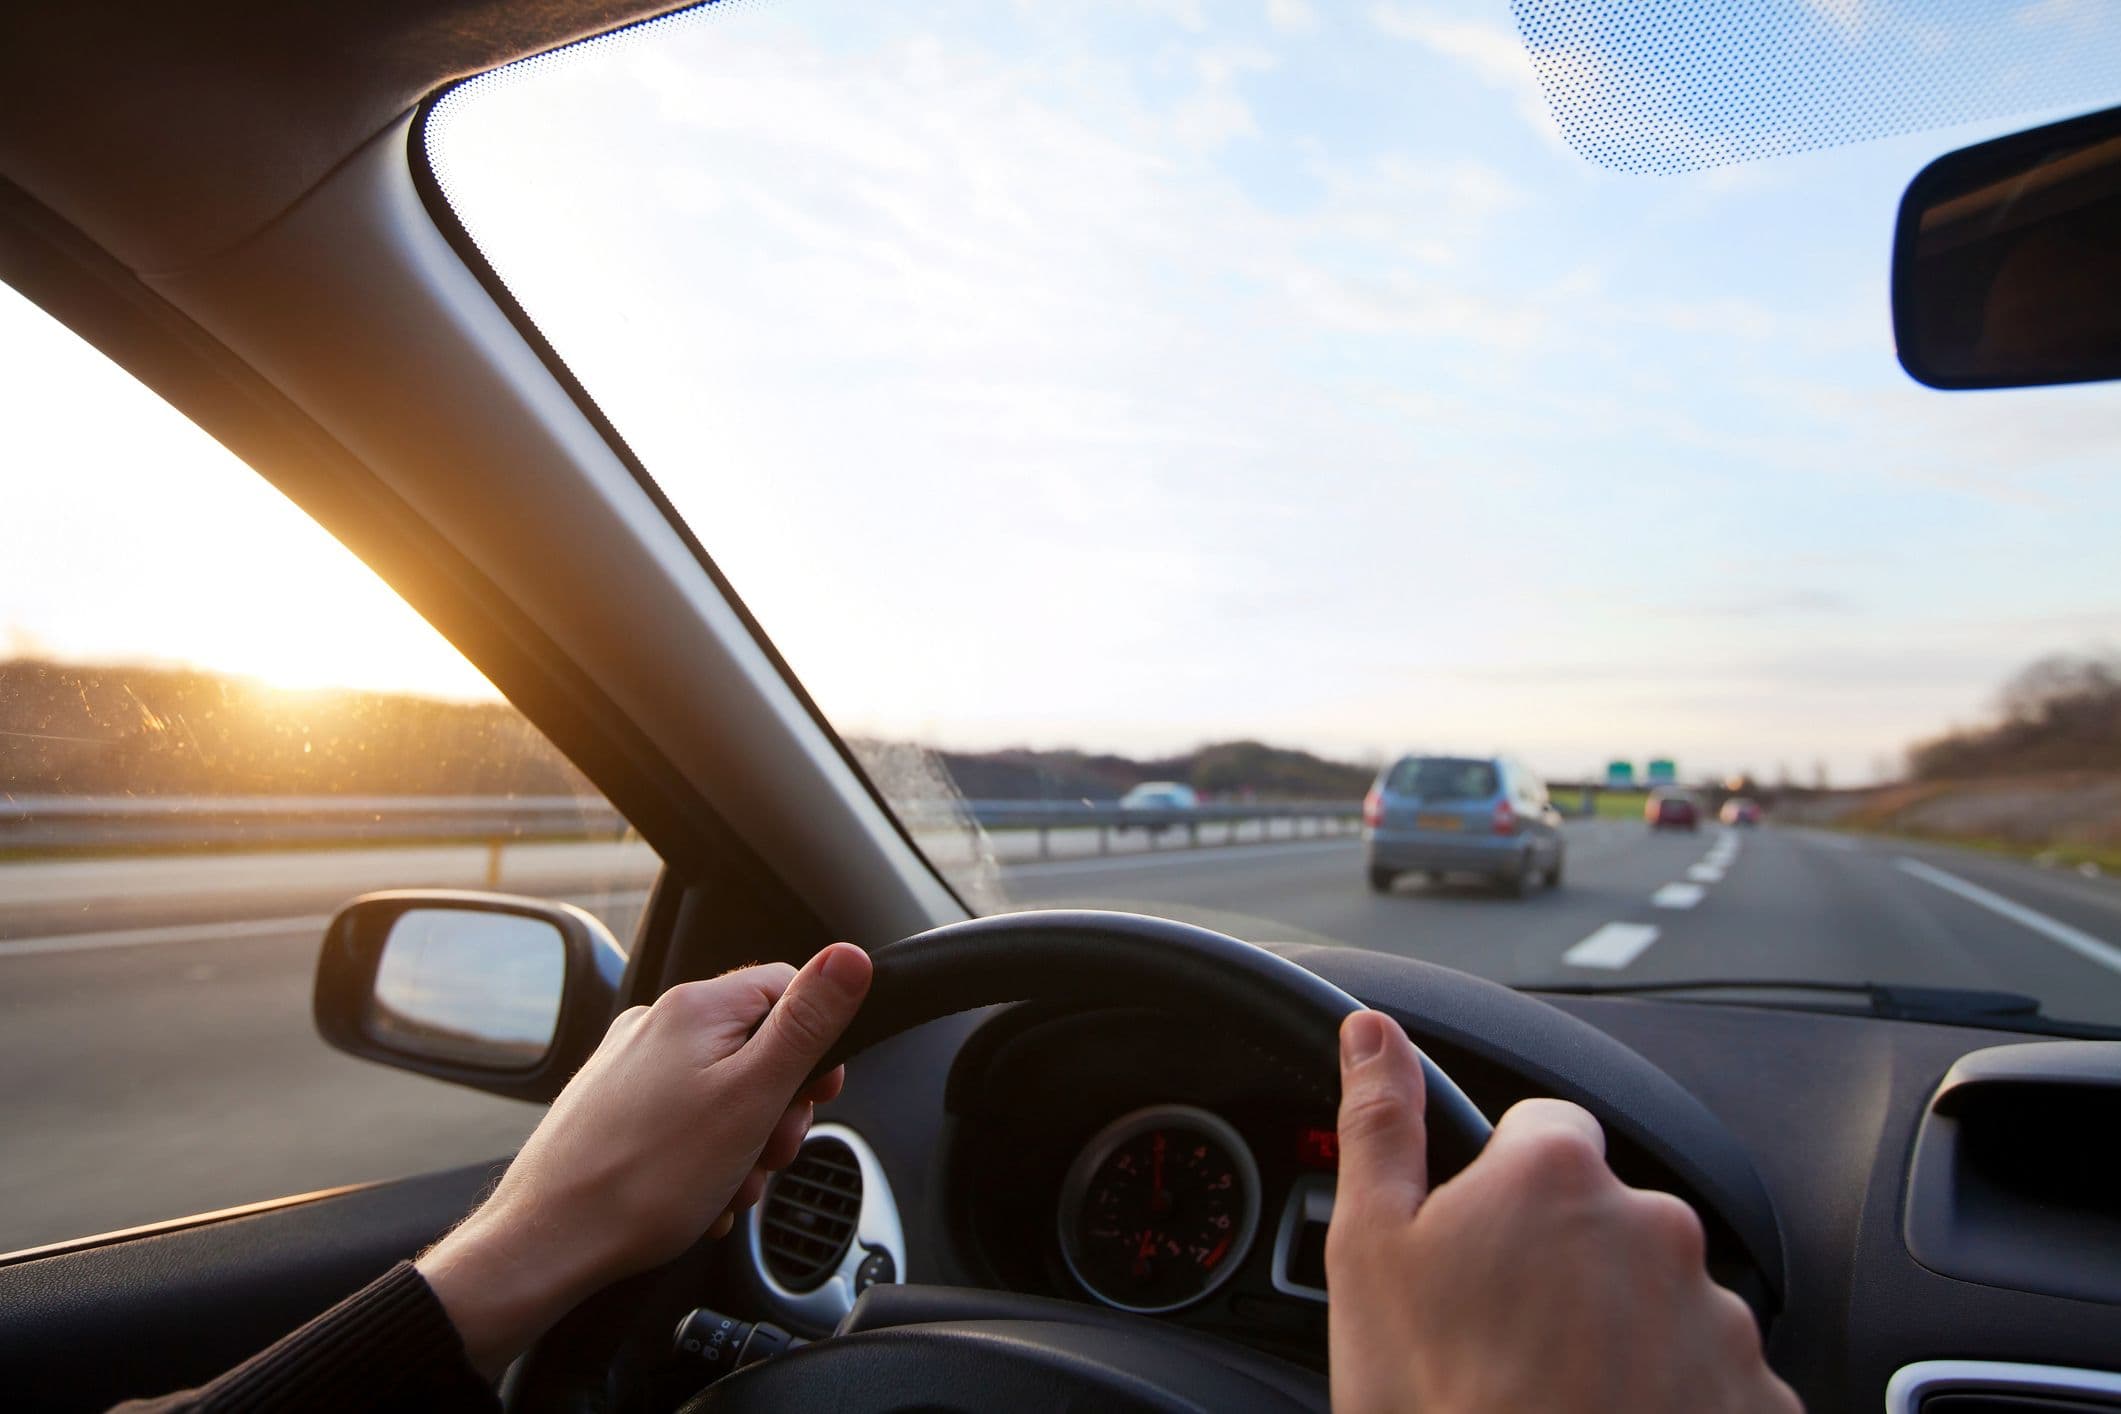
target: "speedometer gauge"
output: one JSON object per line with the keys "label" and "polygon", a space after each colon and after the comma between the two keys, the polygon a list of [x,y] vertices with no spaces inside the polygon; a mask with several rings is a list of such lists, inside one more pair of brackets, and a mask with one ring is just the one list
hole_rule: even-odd
{"label": "speedometer gauge", "polygon": [[1098,1133],[1071,1165],[1062,1189],[1059,1219],[1061,1250],[1072,1274],[1093,1295],[1117,1309],[1151,1314],[1180,1308],[1210,1293],[1238,1268],[1254,1240],[1260,1208],[1259,1177],[1251,1151],[1233,1127],[1213,1114],[1190,1106],[1164,1105],[1128,1113]]}

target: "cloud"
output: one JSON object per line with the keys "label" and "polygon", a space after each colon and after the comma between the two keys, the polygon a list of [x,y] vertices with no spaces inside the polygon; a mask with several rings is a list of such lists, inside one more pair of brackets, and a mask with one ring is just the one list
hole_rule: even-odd
{"label": "cloud", "polygon": [[1286,288],[1293,305],[1319,324],[1348,332],[1460,341],[1518,351],[1543,343],[1552,325],[1534,301],[1498,301],[1472,294],[1443,279],[1395,271],[1379,276],[1354,275],[1304,267],[1290,272]]}
{"label": "cloud", "polygon": [[1193,57],[1193,68],[1200,82],[1196,93],[1176,104],[1172,114],[1174,130],[1180,142],[1189,147],[1212,148],[1238,138],[1258,136],[1259,129],[1251,108],[1238,91],[1239,81],[1247,74],[1271,71],[1278,62],[1273,52],[1250,46],[1228,46],[1202,50]]}
{"label": "cloud", "polygon": [[2074,389],[2027,390],[2003,395],[1941,394],[1896,377],[1880,385],[1867,386],[1796,379],[1761,379],[1752,385],[1757,397],[1783,410],[1789,440],[1779,453],[1792,464],[1847,467],[1849,474],[1891,480],[2016,507],[2059,507],[2104,483],[2110,474],[2111,448],[2121,441],[2121,402]]}
{"label": "cloud", "polygon": [[1845,615],[1857,612],[1857,605],[1848,595],[1819,588],[1792,587],[1690,604],[1675,611],[1684,616],[1729,619],[1751,619],[1788,615]]}
{"label": "cloud", "polygon": [[1267,0],[1266,15],[1270,27],[1284,34],[1306,34],[1314,32],[1318,27],[1318,16],[1308,0]]}
{"label": "cloud", "polygon": [[1818,16],[1846,40],[1852,43],[1861,41],[1868,27],[1879,15],[1871,0],[1802,0],[1803,6]]}
{"label": "cloud", "polygon": [[1389,151],[1357,166],[1318,162],[1313,169],[1325,192],[1317,224],[1351,237],[1389,247],[1412,238],[1431,245],[1450,236],[1478,237],[1492,220],[1526,209],[1533,201],[1530,191],[1494,166],[1468,157],[1422,158]]}
{"label": "cloud", "polygon": [[1384,35],[1414,43],[1453,62],[1483,83],[1510,95],[1515,111],[1538,135],[1565,149],[1569,146],[1550,109],[1530,56],[1515,29],[1490,22],[1442,17],[1421,6],[1379,3],[1370,12],[1373,24]]}

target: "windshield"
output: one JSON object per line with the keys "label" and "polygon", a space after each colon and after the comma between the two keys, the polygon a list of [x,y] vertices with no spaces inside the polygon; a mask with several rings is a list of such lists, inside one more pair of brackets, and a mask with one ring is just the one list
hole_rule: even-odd
{"label": "windshield", "polygon": [[1405,761],[1395,768],[1387,779],[1387,788],[1396,793],[1434,800],[1456,800],[1483,799],[1496,793],[1495,768],[1488,762],[1432,758]]}
{"label": "windshield", "polygon": [[[490,74],[445,95],[424,130],[438,186],[484,256],[646,465],[929,855],[977,909],[1093,904],[1188,917],[1260,940],[1325,940],[1433,959],[1519,985],[1765,977],[2019,991],[2061,1018],[2121,1023],[2121,667],[2121,583],[2113,575],[2121,396],[2112,386],[1953,396],[1917,387],[1894,361],[1885,281],[1896,204],[1910,177],[1938,153],[2121,93],[2021,84],[2037,45],[2101,55],[2120,22],[2084,6],[1937,5],[1913,44],[1905,5],[1775,5],[1815,54],[1947,55],[1951,101],[1923,104],[1924,70],[1847,122],[1779,90],[1728,133],[1714,125],[1755,98],[1741,68],[1632,68],[1603,88],[1555,46],[1563,0],[1507,4],[991,4],[760,0],[712,6]],[[1145,781],[1192,787],[1182,819],[1125,817],[1119,803]],[[1683,98],[1669,122],[1620,111],[1652,91]],[[1423,811],[1415,798],[1503,797],[1493,810]],[[1736,793],[1762,803],[1758,822],[1722,818]]]}

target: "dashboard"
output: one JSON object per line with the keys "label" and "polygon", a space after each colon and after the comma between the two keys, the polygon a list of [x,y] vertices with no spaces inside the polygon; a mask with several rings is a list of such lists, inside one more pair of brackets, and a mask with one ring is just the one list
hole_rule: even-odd
{"label": "dashboard", "polygon": [[[2035,1043],[2015,1033],[1815,1013],[1679,1002],[1532,996],[1417,962],[1350,950],[1290,948],[1283,951],[1399,1020],[1490,1116],[1531,1094],[1557,1095],[1586,1105],[1606,1126],[1610,1162],[1624,1181],[1682,1196],[1704,1219],[1711,1274],[1753,1306],[1775,1365],[1814,1410],[1908,1408],[1965,1378],[2077,1381],[2032,1389],[2094,1391],[2121,1327],[2121,1256],[2121,1199],[2066,1156],[2121,1116],[2121,1048],[2094,1042]],[[898,1038],[861,1058],[828,1118],[861,1134],[904,1204],[902,1280],[1067,1301],[1090,1311],[1128,1312],[1322,1371],[1326,1361],[1323,1236],[1332,1201],[1336,1078],[1262,1047],[1242,1029],[1155,1011],[1028,1003],[945,1019]]]}
{"label": "dashboard", "polygon": [[[955,1118],[943,1158],[958,1249],[986,1286],[1149,1314],[1322,1370],[1326,1355],[1324,1240],[1335,1196],[1337,1076],[1313,1074],[1229,1031],[1146,1010],[1068,1011],[1023,1006],[1003,1013],[968,1039],[953,1068],[948,1103]],[[1712,1271],[1765,1314],[1773,1308],[1767,1280],[1731,1225],[1705,1203],[1699,1187],[1621,1135],[1613,1141],[1613,1163],[1631,1182],[1674,1192],[1707,1209]],[[1438,1054],[1476,1102],[1491,1115],[1535,1091],[1535,1086]]]}
{"label": "dashboard", "polygon": [[1211,1035],[1168,1016],[1132,1011],[1047,1014],[1026,1007],[989,1025],[961,1052],[953,1082],[957,1118],[945,1167],[960,1195],[963,1249],[997,1287],[1153,1314],[1314,1364],[1324,1357],[1323,1226],[1305,1228],[1298,1241],[1277,1245],[1285,1216],[1309,1194],[1331,1197],[1333,1100],[1313,1079],[1291,1072],[1232,1037]]}

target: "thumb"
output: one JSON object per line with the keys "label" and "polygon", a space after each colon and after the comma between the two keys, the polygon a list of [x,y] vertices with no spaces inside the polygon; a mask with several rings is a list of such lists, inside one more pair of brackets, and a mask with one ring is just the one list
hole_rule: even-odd
{"label": "thumb", "polygon": [[1383,1013],[1365,1010],[1345,1017],[1340,1030],[1342,1094],[1338,1118],[1340,1149],[1337,1202],[1378,1206],[1402,1219],[1410,1218],[1427,1193],[1425,1086],[1416,1050],[1397,1023]]}
{"label": "thumb", "polygon": [[850,943],[834,943],[809,960],[792,979],[739,1054],[761,1100],[769,1100],[776,1111],[786,1106],[856,1015],[868,992],[873,970],[868,954]]}

